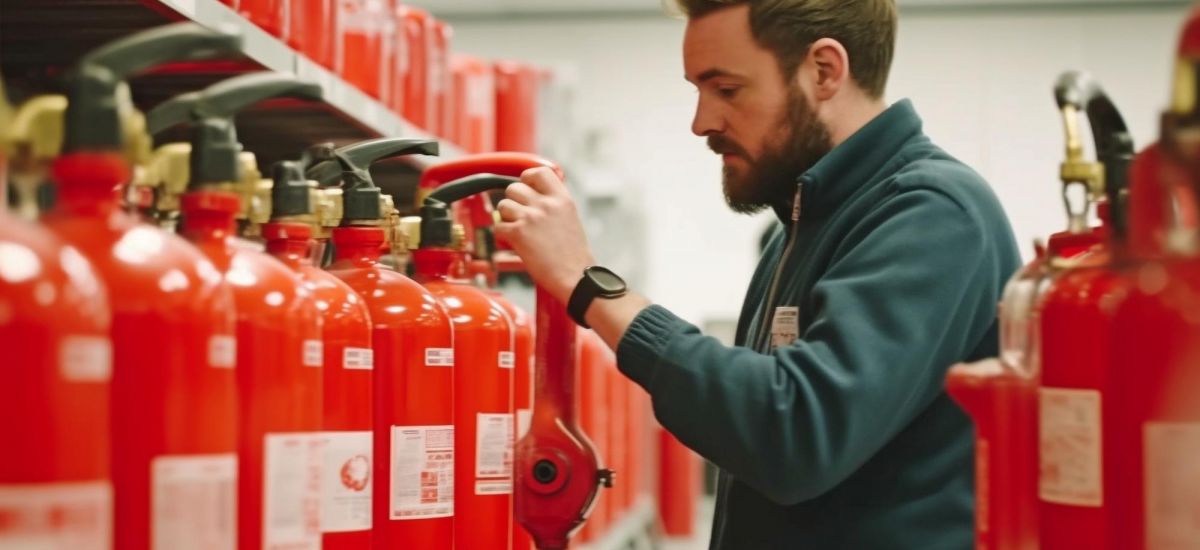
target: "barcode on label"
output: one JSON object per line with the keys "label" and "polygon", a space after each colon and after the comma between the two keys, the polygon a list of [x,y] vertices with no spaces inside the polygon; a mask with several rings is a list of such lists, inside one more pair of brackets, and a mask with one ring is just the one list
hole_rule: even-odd
{"label": "barcode on label", "polygon": [[511,369],[515,367],[515,354],[510,351],[503,351],[499,353],[499,367],[506,369]]}
{"label": "barcode on label", "polygon": [[426,348],[425,353],[425,365],[431,367],[450,367],[454,366],[454,354],[453,349],[445,348]]}
{"label": "barcode on label", "polygon": [[346,347],[343,353],[343,368],[348,369],[355,369],[368,370],[373,369],[373,349],[362,348]]}
{"label": "barcode on label", "polygon": [[475,495],[493,495],[508,494],[512,492],[512,482],[508,480],[478,480],[475,484]]}
{"label": "barcode on label", "polygon": [[234,368],[236,363],[236,340],[233,336],[227,335],[215,335],[209,338],[208,349],[208,362],[210,367],[217,368]]}
{"label": "barcode on label", "polygon": [[71,336],[63,339],[60,345],[59,367],[61,376],[66,380],[74,382],[102,382],[107,381],[111,378],[112,366],[112,350],[110,340],[104,337],[80,336]]}
{"label": "barcode on label", "polygon": [[319,340],[305,340],[303,344],[303,365],[307,367],[321,367],[323,363],[323,343]]}

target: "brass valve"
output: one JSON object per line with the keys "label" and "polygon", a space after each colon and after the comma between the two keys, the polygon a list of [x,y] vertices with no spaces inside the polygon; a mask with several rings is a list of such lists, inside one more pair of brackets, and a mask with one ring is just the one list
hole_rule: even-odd
{"label": "brass valve", "polygon": [[[1090,205],[1102,199],[1105,195],[1105,181],[1104,166],[1101,162],[1085,160],[1084,155],[1083,144],[1080,127],[1080,112],[1075,105],[1068,104],[1060,107],[1066,136],[1066,156],[1060,167],[1060,179],[1063,185],[1063,196],[1069,219],[1069,230],[1074,233],[1086,232],[1088,225],[1087,216]],[[1072,187],[1081,184],[1086,191],[1086,199],[1083,204],[1075,204],[1069,193]]]}

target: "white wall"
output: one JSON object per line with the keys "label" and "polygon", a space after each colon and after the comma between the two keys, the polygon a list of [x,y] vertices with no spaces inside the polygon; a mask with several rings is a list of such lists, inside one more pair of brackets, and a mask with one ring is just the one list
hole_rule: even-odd
{"label": "white wall", "polygon": [[[1158,110],[1166,103],[1174,40],[1186,8],[1100,9],[1081,7],[1058,11],[1039,9],[903,13],[889,99],[912,98],[933,140],[978,170],[992,183],[1007,210],[1027,255],[1032,238],[1058,230],[1065,225],[1057,182],[1057,164],[1061,158],[1062,134],[1050,90],[1057,73],[1072,67],[1091,71],[1121,106],[1140,147],[1154,138]],[[720,193],[719,161],[689,130],[695,92],[683,79],[680,52],[683,22],[659,17],[602,18],[494,21],[461,21],[456,24],[455,50],[491,57],[513,57],[551,65],[573,65],[578,71],[576,119],[579,128],[606,127],[613,133],[618,168],[636,181],[650,215],[646,248],[650,257],[647,283],[641,291],[690,320],[736,316],[757,255],[757,238],[768,219],[739,217],[727,211]]]}

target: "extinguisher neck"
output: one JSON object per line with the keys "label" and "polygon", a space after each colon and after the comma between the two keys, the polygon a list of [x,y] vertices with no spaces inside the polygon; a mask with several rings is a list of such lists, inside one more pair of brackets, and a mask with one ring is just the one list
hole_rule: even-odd
{"label": "extinguisher neck", "polygon": [[181,215],[180,233],[190,240],[197,241],[209,239],[221,239],[236,235],[236,216],[240,209],[240,197],[235,193],[224,191],[203,190],[186,193],[181,200]]}
{"label": "extinguisher neck", "polygon": [[361,226],[346,226],[335,228],[332,232],[332,239],[335,249],[334,261],[346,261],[360,265],[374,265],[378,263],[383,253],[383,246],[386,241],[384,231],[381,227]]}
{"label": "extinguisher neck", "polygon": [[80,152],[65,154],[55,161],[52,168],[53,177],[58,184],[57,208],[64,213],[77,214],[95,214],[113,211],[119,207],[120,189],[131,178],[131,169],[121,153],[105,152]]}
{"label": "extinguisher neck", "polygon": [[310,253],[313,248],[312,229],[307,224],[282,222],[273,222],[262,225],[262,235],[266,242],[266,251],[282,261],[294,270],[298,270],[303,266],[310,263]]}
{"label": "extinguisher neck", "polygon": [[448,248],[430,247],[428,248],[420,248],[413,251],[414,274],[417,281],[439,281],[452,279],[456,263],[461,262],[462,253]]}

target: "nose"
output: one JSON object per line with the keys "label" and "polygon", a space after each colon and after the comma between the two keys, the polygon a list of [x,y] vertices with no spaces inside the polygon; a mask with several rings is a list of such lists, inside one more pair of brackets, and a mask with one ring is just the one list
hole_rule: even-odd
{"label": "nose", "polygon": [[704,137],[711,134],[721,133],[725,130],[722,116],[720,114],[718,109],[715,109],[711,102],[706,101],[702,92],[698,99],[691,129],[695,136]]}

